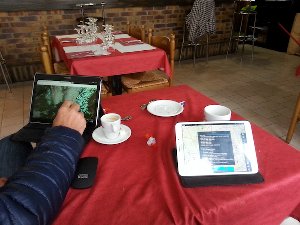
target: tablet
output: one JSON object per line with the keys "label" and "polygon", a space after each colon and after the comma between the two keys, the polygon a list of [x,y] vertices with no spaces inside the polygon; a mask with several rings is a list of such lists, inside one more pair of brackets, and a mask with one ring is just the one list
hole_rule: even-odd
{"label": "tablet", "polygon": [[250,123],[247,121],[216,121],[212,122],[180,122],[175,125],[177,154],[178,170],[180,176],[202,176],[246,174],[254,174],[258,173],[258,166],[252,132]]}

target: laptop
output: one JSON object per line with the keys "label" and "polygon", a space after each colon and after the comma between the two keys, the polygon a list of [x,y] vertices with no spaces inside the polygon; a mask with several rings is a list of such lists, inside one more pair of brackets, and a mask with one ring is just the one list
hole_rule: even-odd
{"label": "laptop", "polygon": [[103,111],[100,102],[101,85],[102,79],[96,76],[80,76],[35,73],[34,78],[29,119],[29,123],[13,135],[11,139],[15,141],[39,142],[46,129],[52,126],[52,122],[55,117],[58,110],[64,100],[70,100],[79,104],[80,106],[80,111],[83,112],[87,123],[83,136],[86,142],[91,138],[93,130],[97,127],[99,118],[103,115]]}

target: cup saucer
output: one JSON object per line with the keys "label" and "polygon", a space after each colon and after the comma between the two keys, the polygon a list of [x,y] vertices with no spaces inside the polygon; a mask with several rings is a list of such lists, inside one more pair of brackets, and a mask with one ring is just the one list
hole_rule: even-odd
{"label": "cup saucer", "polygon": [[93,139],[97,142],[103,144],[111,145],[116,144],[117,144],[121,143],[127,140],[131,135],[131,130],[128,126],[121,124],[121,128],[120,133],[118,137],[114,139],[110,139],[106,138],[104,134],[102,126],[96,129],[95,129],[92,135]]}

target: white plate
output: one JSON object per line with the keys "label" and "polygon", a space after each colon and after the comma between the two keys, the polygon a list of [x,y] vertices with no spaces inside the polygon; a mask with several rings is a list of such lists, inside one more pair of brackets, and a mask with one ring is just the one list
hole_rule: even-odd
{"label": "white plate", "polygon": [[97,142],[103,144],[111,145],[116,144],[122,143],[123,142],[127,140],[131,135],[131,130],[128,126],[121,124],[121,128],[119,136],[115,139],[110,139],[106,138],[104,134],[102,126],[96,129],[95,129],[92,135],[93,139]]}
{"label": "white plate", "polygon": [[183,106],[179,103],[175,101],[169,100],[156,100],[158,101],[154,101],[148,104],[147,109],[151,114],[158,116],[164,117],[168,117],[175,116],[183,112]]}

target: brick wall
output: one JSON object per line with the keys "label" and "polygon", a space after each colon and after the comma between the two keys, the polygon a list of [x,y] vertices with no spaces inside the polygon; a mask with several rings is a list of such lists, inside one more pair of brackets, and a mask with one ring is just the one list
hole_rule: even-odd
{"label": "brick wall", "polygon": [[[40,70],[41,66],[39,50],[40,40],[40,35],[44,25],[48,26],[50,35],[69,34],[73,33],[76,26],[76,18],[80,17],[80,10],[54,10],[52,11],[32,11],[10,12],[0,12],[0,44],[2,53],[7,62],[9,70],[12,74],[12,78],[17,81],[22,80],[28,80],[32,78],[32,70]],[[126,31],[126,25],[127,21],[137,25],[144,24],[146,28],[153,28],[156,34],[168,34],[174,31],[177,41],[177,49],[180,45],[182,37],[184,18],[185,14],[190,10],[190,6],[166,6],[162,7],[146,7],[118,8],[106,8],[106,24],[113,24],[116,30],[121,30]],[[229,37],[231,23],[232,9],[232,4],[224,3],[216,6],[217,31],[216,35],[209,37],[214,41],[225,39]],[[87,16],[101,16],[101,9],[86,10]]]}

